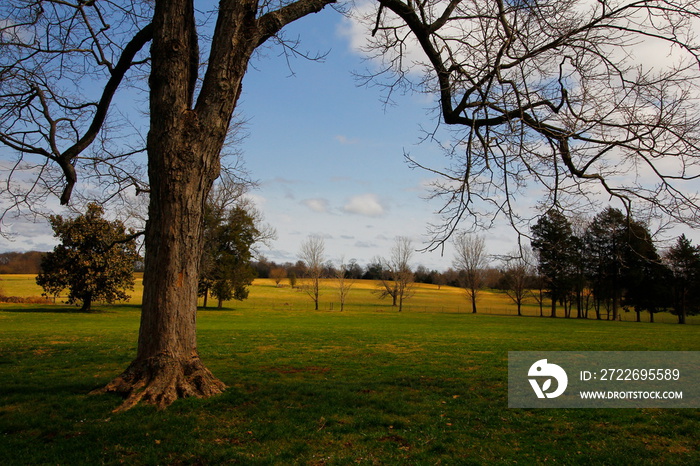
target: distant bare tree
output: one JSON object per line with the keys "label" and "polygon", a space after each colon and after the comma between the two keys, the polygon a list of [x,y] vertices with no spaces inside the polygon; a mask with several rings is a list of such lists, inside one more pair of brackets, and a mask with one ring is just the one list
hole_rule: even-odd
{"label": "distant bare tree", "polygon": [[535,272],[535,266],[536,260],[530,248],[524,248],[520,250],[513,251],[504,261],[503,271],[506,284],[506,293],[517,307],[517,312],[518,316],[522,315],[521,309],[525,299],[528,295],[529,286],[533,284],[533,276]]}
{"label": "distant bare tree", "polygon": [[335,278],[340,304],[340,312],[344,311],[345,304],[351,288],[355,283],[355,279],[350,276],[350,269],[352,264],[347,264],[342,256],[338,266],[335,270]]}
{"label": "distant bare tree", "polygon": [[315,310],[319,310],[319,296],[320,280],[323,274],[324,266],[325,240],[321,237],[311,235],[301,244],[300,258],[304,263],[306,267],[306,277],[309,282],[302,287],[314,302]]}
{"label": "distant bare tree", "polygon": [[486,251],[485,241],[483,237],[467,233],[468,232],[461,232],[454,238],[455,256],[453,264],[460,274],[460,284],[465,290],[470,300],[472,307],[472,313],[477,313],[477,297],[479,292],[483,286],[484,278],[484,271],[488,263],[488,257]]}
{"label": "distant bare tree", "polygon": [[287,278],[287,272],[285,268],[281,267],[274,267],[270,272],[270,277],[274,280],[277,287],[280,287],[281,281],[285,278]]}
{"label": "distant bare tree", "polygon": [[380,281],[380,298],[391,296],[393,301],[392,305],[399,308],[400,313],[403,309],[403,302],[413,295],[414,274],[411,270],[410,263],[415,250],[412,242],[410,238],[400,236],[395,238],[395,243],[391,250],[389,259],[381,261],[383,272]]}

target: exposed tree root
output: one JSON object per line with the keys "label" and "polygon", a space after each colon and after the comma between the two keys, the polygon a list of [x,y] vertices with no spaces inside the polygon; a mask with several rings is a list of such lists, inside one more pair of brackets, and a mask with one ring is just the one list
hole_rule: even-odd
{"label": "exposed tree root", "polygon": [[155,357],[141,360],[137,359],[120,375],[103,388],[93,391],[92,394],[107,393],[117,393],[125,397],[124,402],[113,412],[123,412],[140,403],[153,404],[161,410],[180,398],[191,397],[205,398],[222,393],[226,388],[225,384],[215,377],[202,363],[198,356],[187,359],[176,358],[172,356],[162,355]]}

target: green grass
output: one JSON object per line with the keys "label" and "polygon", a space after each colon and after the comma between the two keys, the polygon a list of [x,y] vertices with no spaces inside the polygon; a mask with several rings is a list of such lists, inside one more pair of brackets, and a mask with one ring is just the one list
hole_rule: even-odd
{"label": "green grass", "polygon": [[[660,464],[700,464],[700,412],[687,409],[507,409],[507,351],[520,350],[700,350],[700,326],[509,317],[458,313],[443,295],[438,305],[431,289],[416,295],[411,308],[399,314],[358,285],[347,312],[311,311],[309,298],[301,293],[262,282],[252,288],[250,300],[223,310],[200,310],[198,317],[199,350],[207,366],[230,387],[223,395],[207,400],[180,400],[163,412],[140,406],[120,415],[111,413],[121,400],[111,395],[87,395],[123,370],[133,357],[138,329],[139,308],[135,305],[107,306],[87,315],[65,305],[0,304],[0,464],[438,464]],[[333,293],[326,288],[327,302]]]}

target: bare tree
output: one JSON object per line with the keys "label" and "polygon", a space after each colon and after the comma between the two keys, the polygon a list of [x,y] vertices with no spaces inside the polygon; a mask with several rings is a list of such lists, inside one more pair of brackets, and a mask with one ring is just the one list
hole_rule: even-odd
{"label": "bare tree", "polygon": [[484,271],[488,263],[488,254],[487,256],[484,237],[471,234],[465,232],[461,232],[454,238],[453,243],[455,250],[455,254],[453,265],[459,272],[461,286],[464,288],[470,300],[472,307],[472,313],[477,313],[477,300],[479,291],[482,289],[484,281]]}
{"label": "bare tree", "polygon": [[324,268],[324,264],[325,242],[323,238],[319,236],[310,236],[302,243],[299,255],[306,267],[306,277],[308,281],[303,287],[304,291],[314,300],[315,310],[319,309],[320,280],[323,274]]}
{"label": "bare tree", "polygon": [[535,265],[536,260],[530,248],[513,251],[504,261],[503,272],[506,284],[506,293],[517,307],[517,312],[518,316],[522,316],[522,305],[528,295],[530,287],[533,283],[533,277],[535,273]]}
{"label": "bare tree", "polygon": [[341,257],[338,267],[335,271],[335,278],[340,304],[340,311],[343,312],[350,290],[355,283],[355,279],[350,276],[349,272],[353,262],[349,264],[345,262],[344,257]]}
{"label": "bare tree", "polygon": [[391,250],[389,258],[384,260],[380,260],[383,269],[382,276],[380,280],[380,299],[391,295],[393,307],[397,307],[400,313],[403,309],[403,302],[412,296],[413,292],[414,278],[410,265],[415,249],[410,238],[400,236],[395,238],[395,242]]}
{"label": "bare tree", "polygon": [[270,277],[274,280],[277,287],[282,287],[281,283],[284,278],[287,278],[287,271],[285,268],[281,267],[274,267],[270,272]]}
{"label": "bare tree", "polygon": [[436,94],[443,123],[455,129],[455,142],[445,145],[452,164],[444,168],[428,167],[411,157],[412,165],[425,168],[438,176],[433,194],[443,200],[443,222],[432,228],[435,248],[444,243],[467,219],[473,227],[489,226],[501,215],[520,231],[537,215],[530,200],[533,192],[541,192],[538,212],[551,209],[590,211],[590,205],[616,199],[628,210],[646,210],[646,216],[657,215],[696,226],[700,218],[700,207],[696,182],[700,174],[700,109],[698,94],[700,55],[697,38],[700,10],[696,0],[597,0],[485,1],[462,0],[379,0],[377,8],[362,17],[375,39],[367,46],[374,57],[381,59],[382,69],[367,78],[389,87],[389,92],[418,89]]}

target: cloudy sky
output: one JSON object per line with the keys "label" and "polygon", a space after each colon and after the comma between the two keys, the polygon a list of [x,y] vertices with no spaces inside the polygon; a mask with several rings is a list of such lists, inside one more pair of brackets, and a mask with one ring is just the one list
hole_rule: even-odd
{"label": "cloudy sky", "polygon": [[[288,38],[301,38],[301,50],[328,55],[320,62],[296,58],[288,61],[279,47],[268,49],[253,62],[244,82],[244,93],[238,108],[239,116],[247,121],[243,153],[246,168],[260,186],[249,194],[270,225],[276,229],[278,239],[260,251],[268,258],[277,262],[296,261],[301,243],[310,235],[320,235],[325,239],[327,260],[354,259],[364,265],[377,256],[387,256],[396,236],[412,237],[417,250],[427,246],[427,226],[440,220],[433,213],[441,207],[438,201],[429,201],[427,186],[433,178],[429,172],[410,169],[403,159],[406,153],[438,168],[445,165],[445,156],[435,142],[421,142],[424,129],[433,130],[437,123],[431,98],[422,94],[393,95],[393,105],[383,104],[384,91],[377,87],[360,86],[353,73],[361,73],[374,65],[365,61],[357,49],[361,35],[340,15],[331,8],[293,24],[287,31]],[[4,230],[18,233],[13,242],[0,237],[0,252],[14,250],[49,250],[54,244],[47,223],[30,224],[18,221],[14,226],[6,225]],[[516,234],[506,226],[485,233],[490,254],[505,254],[516,248]],[[442,270],[451,266],[452,252],[448,247],[444,252],[416,253],[414,263]]]}

